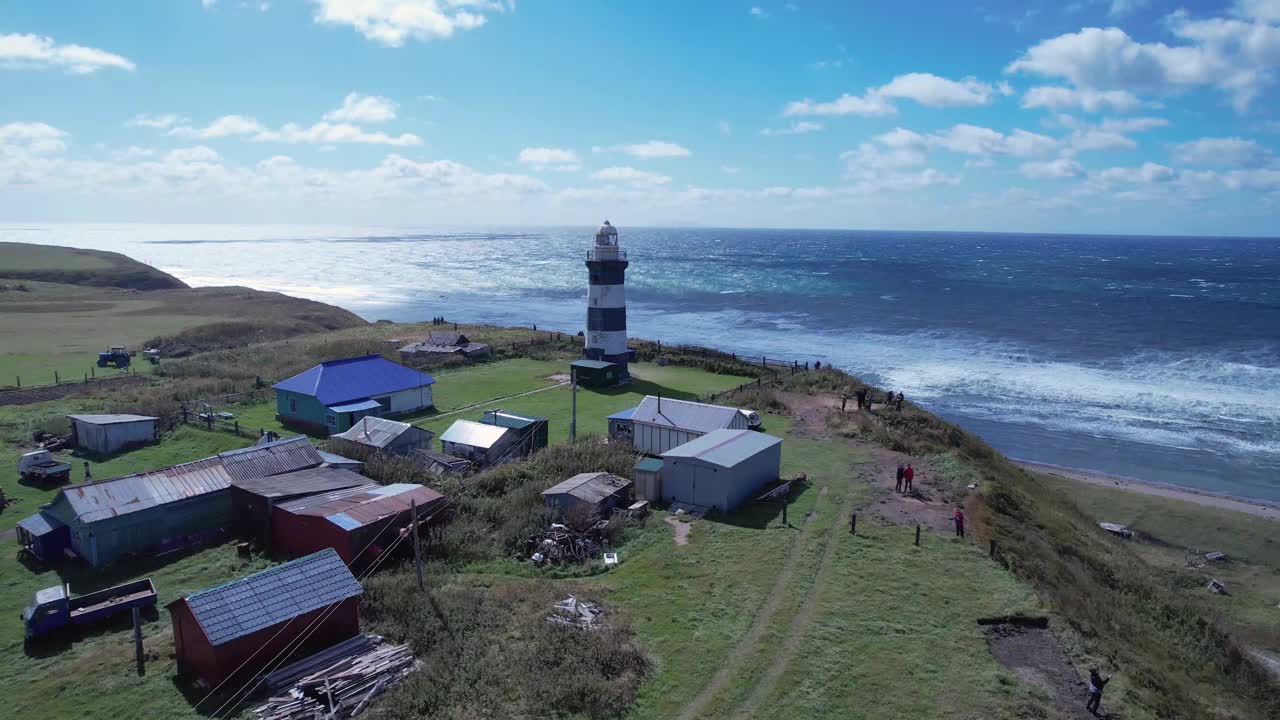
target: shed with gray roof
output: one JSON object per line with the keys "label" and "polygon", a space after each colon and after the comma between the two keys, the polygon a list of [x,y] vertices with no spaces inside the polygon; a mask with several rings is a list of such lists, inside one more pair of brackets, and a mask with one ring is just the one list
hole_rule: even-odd
{"label": "shed with gray roof", "polygon": [[152,442],[156,439],[156,417],[126,414],[100,414],[96,415],[67,415],[71,424],[72,444],[79,449],[100,455],[107,455],[140,445]]}
{"label": "shed with gray roof", "polygon": [[727,512],[756,495],[761,488],[780,477],[782,439],[770,435],[745,429],[725,429],[710,432],[692,441],[663,453],[661,496],[664,501],[685,503]]}
{"label": "shed with gray roof", "polygon": [[660,455],[671,449],[714,431],[725,429],[747,429],[747,418],[736,408],[651,396],[647,396],[635,409],[631,416],[633,444],[637,450],[652,455]]}
{"label": "shed with gray roof", "polygon": [[509,428],[466,420],[457,420],[440,436],[442,451],[446,454],[462,458],[481,465],[493,464],[505,459],[506,455],[518,439],[517,433]]}
{"label": "shed with gray roof", "polygon": [[545,504],[550,509],[564,513],[579,507],[586,507],[602,516],[625,503],[629,496],[632,484],[630,480],[605,472],[580,473],[542,492]]}
{"label": "shed with gray roof", "polygon": [[212,687],[231,677],[252,678],[289,646],[301,642],[294,655],[300,658],[355,636],[359,631],[358,603],[362,587],[335,551],[330,548],[219,586],[204,590],[174,601],[167,606],[171,616],[178,673],[196,676]]}
{"label": "shed with gray roof", "polygon": [[348,430],[330,437],[329,444],[331,448],[338,452],[349,450],[377,451],[397,455],[407,454],[418,448],[429,448],[434,435],[431,431],[407,423],[369,416],[365,416]]}

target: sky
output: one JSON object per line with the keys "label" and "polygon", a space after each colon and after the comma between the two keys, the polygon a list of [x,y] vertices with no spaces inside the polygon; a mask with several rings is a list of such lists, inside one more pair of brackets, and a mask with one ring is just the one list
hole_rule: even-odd
{"label": "sky", "polygon": [[357,225],[590,225],[607,216],[620,225],[731,226],[1145,234],[1280,235],[1280,0],[1084,0],[1045,2],[722,2],[714,0],[133,0],[129,2],[11,0],[0,11],[0,222],[148,222],[333,223]]}

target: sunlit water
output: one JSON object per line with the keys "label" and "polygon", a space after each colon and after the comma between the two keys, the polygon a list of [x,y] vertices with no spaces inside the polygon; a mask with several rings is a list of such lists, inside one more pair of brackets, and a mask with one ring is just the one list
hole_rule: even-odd
{"label": "sunlit water", "polygon": [[[1280,500],[1280,240],[929,233],[623,228],[620,237],[632,260],[628,275],[630,333],[675,342],[696,342],[780,358],[831,362],[899,391],[979,434],[1011,456],[1265,499]],[[50,225],[0,227],[0,239],[121,251],[195,285],[243,285],[336,303],[369,319],[418,320],[437,315],[462,320],[577,330],[583,327],[587,273],[582,262],[593,228],[477,229],[269,226]]]}

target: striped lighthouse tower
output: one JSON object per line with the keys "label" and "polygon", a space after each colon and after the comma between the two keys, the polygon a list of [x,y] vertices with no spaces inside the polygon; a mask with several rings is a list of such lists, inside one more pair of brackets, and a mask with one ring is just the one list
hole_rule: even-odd
{"label": "striped lighthouse tower", "polygon": [[630,378],[627,366],[629,355],[627,344],[625,288],[625,271],[629,264],[625,252],[619,248],[617,230],[607,219],[596,232],[594,245],[587,254],[586,263],[589,273],[589,287],[587,325],[584,354],[587,359],[618,363],[620,379]]}

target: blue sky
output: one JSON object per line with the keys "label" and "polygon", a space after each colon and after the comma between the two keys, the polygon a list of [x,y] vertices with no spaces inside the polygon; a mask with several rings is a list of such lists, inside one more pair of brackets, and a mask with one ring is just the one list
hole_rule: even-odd
{"label": "blue sky", "polygon": [[1081,0],[1069,3],[837,2],[579,2],[544,0],[165,0],[119,3],[28,1],[0,8],[0,221],[308,222],[356,224],[580,224],[608,216],[630,226],[651,224],[1142,233],[1280,235],[1279,91],[1280,0],[1244,0],[1190,5],[1159,0]]}

